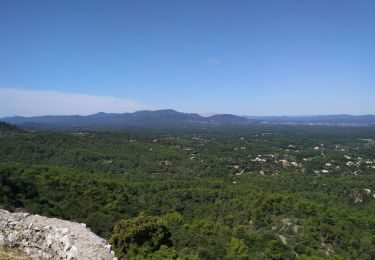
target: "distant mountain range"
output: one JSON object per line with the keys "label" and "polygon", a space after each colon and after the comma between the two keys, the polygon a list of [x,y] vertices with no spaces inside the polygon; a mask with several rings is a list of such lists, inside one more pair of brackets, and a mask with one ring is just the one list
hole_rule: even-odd
{"label": "distant mountain range", "polygon": [[259,124],[303,124],[326,125],[375,125],[375,115],[365,115],[361,116],[345,115],[306,116],[267,116],[263,117],[243,116],[238,116],[230,114],[217,114],[210,116],[203,116],[193,113],[184,113],[169,109],[152,111],[144,110],[131,113],[105,113],[101,112],[96,114],[85,116],[74,115],[62,116],[48,116],[22,117],[18,116],[1,118],[0,120],[20,127],[27,130],[64,130],[68,131],[75,130],[112,130],[142,127],[174,127],[179,126],[188,127],[192,126],[221,125],[236,125]]}
{"label": "distant mountain range", "polygon": [[245,118],[253,120],[259,120],[263,122],[275,123],[292,124],[298,124],[331,125],[371,125],[375,124],[375,115],[350,115],[343,114],[339,115],[326,115],[304,116],[244,116]]}
{"label": "distant mountain range", "polygon": [[22,117],[18,116],[1,118],[0,120],[20,127],[29,130],[74,130],[125,129],[131,127],[168,127],[183,126],[206,125],[221,125],[246,124],[253,121],[239,116],[228,114],[220,114],[207,117],[200,116],[199,114],[178,112],[170,109],[152,111],[144,110],[131,113],[104,113],[102,112],[86,116],[73,115],[69,116],[48,116]]}

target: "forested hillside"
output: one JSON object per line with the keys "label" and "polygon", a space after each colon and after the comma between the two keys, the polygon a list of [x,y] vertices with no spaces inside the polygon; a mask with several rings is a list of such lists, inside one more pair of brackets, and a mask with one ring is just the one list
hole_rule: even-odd
{"label": "forested hillside", "polygon": [[21,208],[29,212],[86,223],[95,233],[108,239],[113,245],[118,256],[125,259],[346,259],[374,259],[375,249],[375,129],[370,127],[260,126],[170,130],[159,133],[134,131],[126,133],[120,132],[78,132],[72,133],[26,132],[2,122],[0,126],[0,206],[12,210]]}

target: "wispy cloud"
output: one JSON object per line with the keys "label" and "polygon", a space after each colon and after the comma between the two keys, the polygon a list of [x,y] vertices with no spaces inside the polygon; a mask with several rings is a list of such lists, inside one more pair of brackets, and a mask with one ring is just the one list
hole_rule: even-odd
{"label": "wispy cloud", "polygon": [[0,117],[16,115],[26,116],[47,115],[70,115],[74,114],[85,115],[101,112],[112,112],[116,113],[129,112],[146,108],[136,101],[119,98],[111,96],[102,96],[82,94],[51,91],[40,91],[9,88],[0,88]]}
{"label": "wispy cloud", "polygon": [[205,63],[212,64],[219,64],[220,62],[220,61],[212,57],[207,58],[205,61],[207,62]]}

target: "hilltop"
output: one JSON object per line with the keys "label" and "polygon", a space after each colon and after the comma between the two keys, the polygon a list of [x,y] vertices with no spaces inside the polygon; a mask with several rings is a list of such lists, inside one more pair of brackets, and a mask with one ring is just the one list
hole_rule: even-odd
{"label": "hilltop", "polygon": [[86,116],[75,115],[59,116],[49,116],[23,117],[18,116],[1,118],[8,123],[13,124],[25,129],[32,130],[108,130],[112,129],[121,130],[127,129],[131,127],[155,127],[159,128],[172,127],[181,127],[203,125],[222,125],[247,124],[253,121],[239,116],[228,114],[222,114],[204,117],[194,113],[184,113],[169,109],[152,111],[146,110],[138,111],[131,113],[106,113],[102,112]]}
{"label": "hilltop", "polygon": [[109,130],[127,130],[135,128],[140,129],[169,129],[199,127],[243,126],[264,124],[303,125],[327,125],[356,126],[375,125],[375,115],[363,115],[359,116],[351,115],[289,116],[241,116],[230,114],[216,114],[209,116],[202,116],[196,113],[186,113],[180,112],[170,109],[164,109],[155,111],[147,110],[138,111],[131,113],[107,113],[101,112],[94,114],[85,116],[79,115],[50,115],[29,117],[17,116],[1,118],[4,122],[15,125],[26,130],[42,130],[65,131],[86,131]]}

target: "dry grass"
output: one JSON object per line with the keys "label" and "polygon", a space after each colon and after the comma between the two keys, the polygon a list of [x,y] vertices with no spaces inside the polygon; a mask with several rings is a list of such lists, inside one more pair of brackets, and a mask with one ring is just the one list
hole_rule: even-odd
{"label": "dry grass", "polygon": [[0,259],[3,260],[30,260],[30,258],[24,254],[23,254],[17,250],[7,248],[3,247],[0,247]]}

